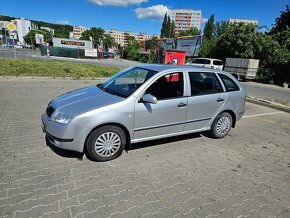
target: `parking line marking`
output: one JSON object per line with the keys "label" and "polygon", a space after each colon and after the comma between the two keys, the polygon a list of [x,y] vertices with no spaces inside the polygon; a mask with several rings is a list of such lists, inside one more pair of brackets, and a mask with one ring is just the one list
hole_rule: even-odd
{"label": "parking line marking", "polygon": [[256,117],[263,116],[272,115],[284,113],[286,112],[278,111],[280,112],[275,112],[265,113],[252,115],[248,115],[241,117],[243,118],[247,118]]}

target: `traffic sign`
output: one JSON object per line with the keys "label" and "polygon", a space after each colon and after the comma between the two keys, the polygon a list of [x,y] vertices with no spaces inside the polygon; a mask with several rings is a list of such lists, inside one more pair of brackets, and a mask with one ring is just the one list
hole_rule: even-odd
{"label": "traffic sign", "polygon": [[11,31],[11,32],[15,30],[16,28],[15,24],[11,23],[9,23],[9,25],[8,23],[6,27]]}

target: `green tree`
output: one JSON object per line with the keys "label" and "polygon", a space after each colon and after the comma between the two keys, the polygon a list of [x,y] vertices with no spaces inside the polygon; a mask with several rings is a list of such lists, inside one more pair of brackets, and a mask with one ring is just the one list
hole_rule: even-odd
{"label": "green tree", "polygon": [[167,36],[164,35],[166,35],[167,21],[168,21],[167,16],[168,18],[167,14],[167,12],[164,16],[163,20],[162,25],[160,36],[162,38]]}
{"label": "green tree", "polygon": [[140,47],[139,42],[136,40],[134,36],[128,35],[127,34],[126,39],[127,44],[124,48],[124,58],[126,59],[138,61],[140,58],[140,51],[139,53]]}
{"label": "green tree", "polygon": [[37,46],[35,36],[35,34],[42,34],[44,38],[44,41],[50,43],[52,39],[52,37],[50,33],[48,31],[44,30],[34,30],[30,31],[25,37],[24,35],[24,39],[25,43],[26,43],[34,47],[36,47]]}
{"label": "green tree", "polygon": [[187,36],[191,36],[200,35],[200,29],[199,31],[196,27],[192,27],[188,30],[181,30],[178,35],[178,37]]}
{"label": "green tree", "polygon": [[105,50],[109,50],[107,49],[113,47],[117,46],[117,44],[114,39],[110,34],[105,33],[104,36],[103,43],[103,47],[104,45]]}
{"label": "green tree", "polygon": [[220,22],[216,22],[213,34],[215,38],[219,38],[222,34],[226,32],[230,24],[229,21],[222,21]]}
{"label": "green tree", "polygon": [[277,17],[275,21],[276,23],[272,29],[271,28],[270,34],[274,34],[288,29],[289,27],[290,29],[290,12],[289,7],[287,4],[286,7],[285,11],[282,11],[279,17]]}
{"label": "green tree", "polygon": [[165,35],[166,38],[170,38],[171,36],[170,37],[171,33],[171,20],[170,16],[167,16],[167,20],[166,24]]}
{"label": "green tree", "polygon": [[170,38],[174,38],[175,36],[175,24],[174,19],[171,23],[170,32]]}
{"label": "green tree", "polygon": [[92,39],[94,49],[95,48],[100,48],[98,47],[102,44],[105,37],[105,30],[101,28],[93,27],[92,28],[83,32],[80,39],[83,40],[88,40]]}
{"label": "green tree", "polygon": [[172,19],[172,22],[170,16],[166,14],[164,16],[161,29],[160,37],[163,38],[173,38],[175,35],[175,23]]}
{"label": "green tree", "polygon": [[215,15],[213,14],[212,14],[209,19],[206,23],[204,29],[204,38],[209,39],[207,40],[211,40],[213,37],[213,33],[215,28],[214,19]]}
{"label": "green tree", "polygon": [[217,40],[215,51],[216,51],[215,55],[219,57],[221,59],[225,60],[226,57],[249,58],[253,58],[255,55],[255,49],[257,41],[256,42],[257,36],[257,32],[256,30],[257,26],[252,24],[245,24],[239,23],[241,24],[232,24],[228,27],[227,31],[220,36]]}

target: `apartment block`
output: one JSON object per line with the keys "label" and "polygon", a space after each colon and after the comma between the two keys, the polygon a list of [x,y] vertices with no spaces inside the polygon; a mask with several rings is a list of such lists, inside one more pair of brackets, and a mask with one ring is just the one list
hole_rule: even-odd
{"label": "apartment block", "polygon": [[244,19],[229,19],[229,22],[232,23],[238,23],[249,24],[253,24],[258,25],[258,20]]}
{"label": "apartment block", "polygon": [[182,30],[188,30],[192,27],[194,27],[198,29],[199,30],[201,29],[202,19],[202,11],[200,10],[181,9],[180,9],[176,9],[172,10],[172,19],[174,20],[175,24],[175,33],[177,34]]}
{"label": "apartment block", "polygon": [[30,20],[28,20],[21,18],[22,19],[17,19],[10,21],[15,24],[18,37],[18,40],[20,44],[25,44],[24,40],[24,36],[26,36],[31,30],[36,28]]}
{"label": "apartment block", "polygon": [[80,39],[82,33],[86,30],[87,30],[87,28],[83,26],[74,26],[73,29],[73,38],[76,39]]}

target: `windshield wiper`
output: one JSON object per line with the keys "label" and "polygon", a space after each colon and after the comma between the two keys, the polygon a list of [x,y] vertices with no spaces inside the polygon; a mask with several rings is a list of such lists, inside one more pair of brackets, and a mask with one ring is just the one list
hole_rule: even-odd
{"label": "windshield wiper", "polygon": [[98,84],[97,86],[102,90],[110,94],[117,96],[124,97],[115,92],[109,89],[104,87],[102,84]]}

